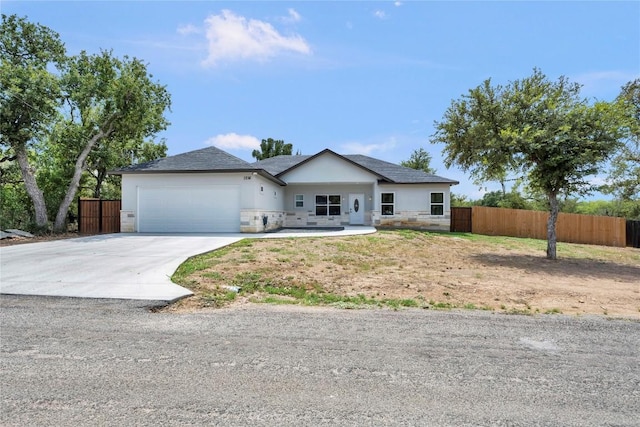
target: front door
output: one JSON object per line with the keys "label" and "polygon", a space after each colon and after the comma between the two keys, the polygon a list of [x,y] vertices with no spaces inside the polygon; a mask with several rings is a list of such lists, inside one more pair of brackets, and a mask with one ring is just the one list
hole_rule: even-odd
{"label": "front door", "polygon": [[364,194],[349,194],[349,202],[350,224],[353,225],[364,225]]}

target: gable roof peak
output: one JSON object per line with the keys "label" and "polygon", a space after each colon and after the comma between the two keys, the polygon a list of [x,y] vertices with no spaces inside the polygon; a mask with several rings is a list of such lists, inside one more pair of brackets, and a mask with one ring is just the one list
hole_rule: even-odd
{"label": "gable roof peak", "polygon": [[281,155],[258,161],[252,164],[255,167],[263,169],[275,176],[280,177],[289,172],[307,163],[320,156],[327,154],[332,155],[343,160],[376,176],[381,182],[392,183],[412,184],[423,183],[435,183],[458,184],[457,181],[449,179],[432,174],[428,174],[423,171],[409,168],[383,160],[360,154],[353,154],[341,155],[327,148],[313,155]]}
{"label": "gable roof peak", "polygon": [[253,169],[251,164],[216,147],[212,146],[170,156],[143,163],[131,165],[112,172],[114,173],[141,172],[156,172],[201,171]]}

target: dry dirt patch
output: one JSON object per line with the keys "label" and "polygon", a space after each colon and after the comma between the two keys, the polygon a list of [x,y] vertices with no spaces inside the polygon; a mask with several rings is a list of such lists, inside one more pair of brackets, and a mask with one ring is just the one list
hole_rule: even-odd
{"label": "dry dirt patch", "polygon": [[247,240],[234,247],[193,259],[199,270],[182,277],[181,282],[194,290],[197,295],[177,303],[171,310],[187,310],[264,299],[264,292],[241,293],[234,300],[225,286],[241,284],[249,276],[263,284],[306,289],[310,291],[375,300],[412,300],[420,307],[473,307],[507,312],[540,313],[550,312],[594,314],[640,318],[640,253],[639,249],[566,244],[558,244],[558,261],[545,260],[546,242],[537,240],[468,235],[443,234],[409,231],[384,231],[365,236]]}
{"label": "dry dirt patch", "polygon": [[34,236],[29,238],[25,237],[15,237],[3,239],[0,240],[0,247],[13,246],[22,244],[43,242],[74,238],[81,237],[86,237],[86,235],[80,235],[75,232],[68,232],[66,233],[54,233],[39,235]]}

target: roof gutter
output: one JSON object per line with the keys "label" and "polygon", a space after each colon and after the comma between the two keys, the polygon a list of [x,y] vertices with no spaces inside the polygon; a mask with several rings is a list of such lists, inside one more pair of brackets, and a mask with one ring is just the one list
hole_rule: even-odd
{"label": "roof gutter", "polygon": [[272,175],[264,169],[244,169],[229,169],[207,170],[118,170],[108,171],[107,174],[117,176],[142,174],[146,175],[153,174],[190,174],[213,173],[255,173],[281,186],[285,186],[288,184],[280,179]]}

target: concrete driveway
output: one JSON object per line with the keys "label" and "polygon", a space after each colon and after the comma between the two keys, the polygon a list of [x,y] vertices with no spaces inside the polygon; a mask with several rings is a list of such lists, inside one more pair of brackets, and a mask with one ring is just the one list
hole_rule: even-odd
{"label": "concrete driveway", "polygon": [[5,294],[134,299],[172,301],[191,294],[190,291],[171,282],[170,277],[180,264],[189,257],[228,245],[242,239],[234,235],[167,235],[111,234],[38,243],[24,244],[0,248],[0,292]]}
{"label": "concrete driveway", "polygon": [[[208,234],[111,234],[37,243],[31,243],[0,248],[0,293],[8,294],[96,298],[106,298],[172,301],[193,294],[189,290],[172,283],[170,278],[180,264],[190,257],[226,246],[245,238],[310,236],[307,232],[288,232],[263,234],[234,234],[230,233]],[[338,232],[314,233],[324,235],[361,234],[375,232],[373,227],[357,227]]]}

